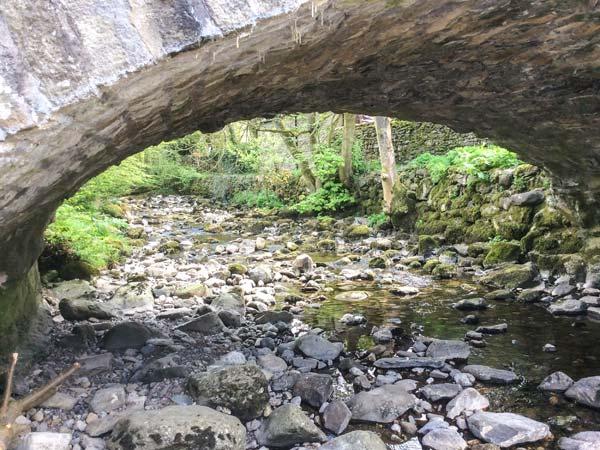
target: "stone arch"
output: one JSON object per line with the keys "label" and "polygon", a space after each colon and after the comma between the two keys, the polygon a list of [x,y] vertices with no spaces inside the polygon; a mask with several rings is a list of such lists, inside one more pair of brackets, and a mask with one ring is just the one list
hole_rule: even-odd
{"label": "stone arch", "polygon": [[167,4],[158,0],[73,1],[59,6],[38,0],[6,0],[0,15],[0,284],[18,280],[28,272],[40,253],[42,232],[57,206],[91,177],[145,147],[196,130],[213,131],[234,120],[294,111],[348,111],[438,122],[462,131],[473,131],[516,150],[525,159],[551,170],[560,189],[586,207],[581,210],[587,222],[596,222],[596,210],[591,207],[600,186],[600,27],[598,2],[578,0],[441,0],[180,0]]}

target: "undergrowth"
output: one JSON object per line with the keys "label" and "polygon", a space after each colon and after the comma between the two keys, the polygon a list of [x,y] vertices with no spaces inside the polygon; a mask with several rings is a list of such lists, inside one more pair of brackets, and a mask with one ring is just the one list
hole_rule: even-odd
{"label": "undergrowth", "polygon": [[425,168],[429,173],[434,183],[436,183],[452,172],[466,174],[471,176],[473,180],[489,181],[489,170],[496,168],[509,168],[514,167],[522,163],[515,153],[497,146],[482,145],[480,146],[473,146],[456,148],[443,155],[434,155],[430,153],[424,153],[418,156],[408,163],[408,168]]}

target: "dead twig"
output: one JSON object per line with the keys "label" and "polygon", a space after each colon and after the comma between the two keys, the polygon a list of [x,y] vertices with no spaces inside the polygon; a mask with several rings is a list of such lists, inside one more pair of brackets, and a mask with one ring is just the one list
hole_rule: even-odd
{"label": "dead twig", "polygon": [[15,367],[18,359],[18,354],[14,353],[11,358],[2,405],[0,408],[0,450],[7,450],[15,436],[17,431],[14,426],[15,420],[21,415],[30,409],[38,406],[56,393],[57,388],[68,378],[76,372],[80,367],[80,363],[75,363],[67,370],[59,375],[44,386],[20,400],[11,400],[12,387]]}

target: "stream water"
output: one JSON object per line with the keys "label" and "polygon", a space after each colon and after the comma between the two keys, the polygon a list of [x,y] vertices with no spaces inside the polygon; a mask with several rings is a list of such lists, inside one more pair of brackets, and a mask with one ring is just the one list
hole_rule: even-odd
{"label": "stream water", "polygon": [[[494,301],[487,310],[477,312],[481,325],[509,324],[507,333],[485,336],[486,346],[482,348],[472,348],[469,363],[513,370],[524,379],[519,385],[486,387],[481,389],[490,399],[494,410],[520,413],[539,420],[552,423],[564,430],[569,427],[586,429],[600,422],[600,412],[574,404],[554,396],[549,396],[536,389],[540,381],[552,372],[563,371],[574,379],[598,375],[600,371],[600,323],[569,317],[555,317],[541,306],[513,301]],[[356,281],[331,286],[332,290],[318,308],[309,308],[304,311],[303,319],[312,326],[322,328],[343,341],[348,350],[367,349],[375,344],[370,336],[372,327],[384,325],[401,328],[406,332],[417,331],[424,335],[441,339],[462,339],[467,331],[473,330],[478,326],[463,324],[460,319],[469,313],[456,310],[451,306],[456,301],[469,296],[483,295],[487,291],[470,280],[429,280],[428,286],[422,288],[417,295],[401,297],[391,294],[385,286]],[[358,302],[339,300],[334,297],[339,293],[350,289],[368,292],[369,298]],[[347,326],[338,320],[346,313],[361,314],[369,321],[363,326]],[[543,346],[548,343],[556,345],[556,352],[543,352]]]}

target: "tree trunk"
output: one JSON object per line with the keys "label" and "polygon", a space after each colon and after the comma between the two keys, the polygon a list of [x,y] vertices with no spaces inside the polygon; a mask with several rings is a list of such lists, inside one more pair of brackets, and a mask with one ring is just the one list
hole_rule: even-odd
{"label": "tree trunk", "polygon": [[288,150],[296,162],[301,172],[304,181],[310,192],[315,192],[317,188],[317,180],[311,168],[307,159],[298,146],[298,140],[293,137],[292,135],[287,133],[287,129],[284,124],[282,118],[277,118],[273,120],[273,122],[276,128],[282,132],[282,139]]}
{"label": "tree trunk", "polygon": [[383,190],[384,204],[384,211],[389,214],[391,207],[393,187],[395,180],[396,173],[394,149],[392,139],[391,123],[388,117],[377,116],[375,119],[375,124],[381,164],[381,177]]}
{"label": "tree trunk", "polygon": [[342,147],[342,152],[343,164],[340,168],[339,173],[340,181],[348,188],[350,188],[352,184],[353,167],[352,166],[352,153],[355,137],[355,130],[356,114],[344,113],[343,117],[344,119],[344,125]]}

